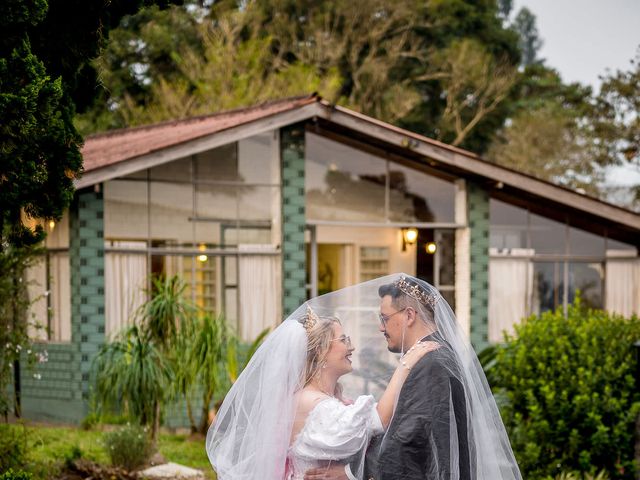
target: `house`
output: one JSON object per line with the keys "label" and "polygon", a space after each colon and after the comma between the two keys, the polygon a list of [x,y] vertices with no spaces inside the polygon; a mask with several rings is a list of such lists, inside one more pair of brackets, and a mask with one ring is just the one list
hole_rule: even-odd
{"label": "house", "polygon": [[142,300],[150,274],[182,275],[193,301],[210,312],[223,312],[245,339],[252,339],[265,327],[274,326],[308,297],[400,270],[420,277],[439,287],[477,350],[497,340],[523,317],[569,304],[579,289],[585,303],[627,315],[640,312],[640,218],[638,214],[483,160],[479,156],[328,103],[317,96],[307,96],[211,115],[103,133],[85,139],[83,176],[77,180],[73,205],[60,223],[48,225],[47,260],[29,274],[48,293],[35,303],[34,313],[51,331],[46,341],[49,358],[38,381],[25,373],[22,385],[23,410],[27,417],[78,422],[88,411],[90,369],[92,360],[105,340],[123,327]]}

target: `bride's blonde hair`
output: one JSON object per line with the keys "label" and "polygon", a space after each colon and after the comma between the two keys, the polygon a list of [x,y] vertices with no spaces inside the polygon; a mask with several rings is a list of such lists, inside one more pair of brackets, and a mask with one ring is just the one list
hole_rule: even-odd
{"label": "bride's blonde hair", "polygon": [[303,385],[306,386],[320,373],[331,345],[334,333],[333,328],[333,324],[340,324],[340,319],[333,317],[320,317],[311,312],[306,315],[312,315],[316,318],[309,318],[305,327],[307,334],[307,354]]}

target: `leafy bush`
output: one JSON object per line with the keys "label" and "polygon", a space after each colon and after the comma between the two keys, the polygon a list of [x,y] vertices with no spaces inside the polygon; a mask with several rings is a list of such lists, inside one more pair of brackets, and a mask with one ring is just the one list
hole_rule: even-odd
{"label": "leafy bush", "polygon": [[564,472],[556,476],[554,480],[609,480],[609,476],[603,471],[602,471],[595,475],[587,474],[582,474],[578,472]]}
{"label": "leafy bush", "polygon": [[21,470],[17,470],[15,471],[11,468],[7,470],[0,474],[0,480],[32,480],[32,475],[28,472]]}
{"label": "leafy bush", "polygon": [[153,452],[153,444],[148,434],[148,430],[136,425],[128,425],[124,427],[105,434],[104,439],[105,448],[112,464],[125,469],[131,471],[145,464]]}
{"label": "leafy bush", "polygon": [[634,479],[634,441],[635,421],[640,411],[640,400],[635,379],[636,369],[632,344],[640,338],[640,318],[627,319],[598,310],[585,310],[578,298],[565,319],[562,310],[544,313],[539,317],[531,317],[517,327],[515,337],[506,337],[507,343],[495,350],[495,362],[490,365],[488,378],[501,402],[502,415],[524,478],[531,479],[552,478],[563,472],[594,473],[603,469],[612,479]]}
{"label": "leafy bush", "polygon": [[[21,468],[26,464],[27,441],[27,432],[25,428],[17,428],[12,425],[5,424],[0,426],[0,471],[4,471],[13,468]],[[17,476],[19,472],[14,472]]]}

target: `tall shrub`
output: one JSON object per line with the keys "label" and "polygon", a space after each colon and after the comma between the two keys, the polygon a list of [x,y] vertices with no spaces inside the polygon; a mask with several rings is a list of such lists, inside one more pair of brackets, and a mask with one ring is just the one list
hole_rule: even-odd
{"label": "tall shrub", "polygon": [[640,319],[635,316],[629,320],[600,310],[585,310],[578,299],[575,304],[569,307],[567,318],[560,309],[527,319],[517,328],[514,337],[506,337],[507,343],[496,351],[495,361],[490,370],[490,380],[501,401],[503,418],[524,478],[536,479],[554,476],[563,471],[594,473],[603,469],[613,478],[634,479],[634,442],[635,422],[640,410],[640,397],[632,344],[640,338]]}

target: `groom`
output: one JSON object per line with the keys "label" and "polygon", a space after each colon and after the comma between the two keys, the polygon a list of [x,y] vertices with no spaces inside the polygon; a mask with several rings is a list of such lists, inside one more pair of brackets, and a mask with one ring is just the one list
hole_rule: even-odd
{"label": "groom", "polygon": [[[434,317],[434,308],[441,297],[435,289],[427,289],[410,277],[404,276],[391,284],[384,285],[379,288],[380,304],[380,330],[386,338],[389,351],[396,353],[405,352],[419,340],[435,341],[441,344],[440,348],[424,356],[413,368],[406,380],[399,396],[393,418],[383,438],[379,437],[372,441],[367,453],[365,479],[385,480],[414,479],[451,479],[470,480],[475,478],[474,464],[475,454],[471,446],[465,395],[459,364],[443,333],[438,331]],[[327,469],[314,469],[306,472],[304,480],[333,479],[348,479],[347,468],[337,465]]]}

